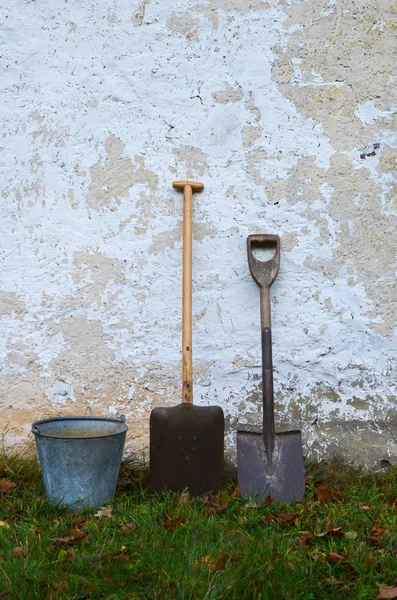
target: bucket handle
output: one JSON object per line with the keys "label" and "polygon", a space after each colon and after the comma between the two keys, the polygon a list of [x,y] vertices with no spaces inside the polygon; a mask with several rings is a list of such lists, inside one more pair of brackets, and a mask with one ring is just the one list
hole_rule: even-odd
{"label": "bucket handle", "polygon": [[126,417],[123,413],[119,418],[118,416],[118,421],[122,423],[125,423],[126,421]]}
{"label": "bucket handle", "polygon": [[39,429],[37,425],[33,425],[31,431],[33,434],[37,434],[39,433]]}

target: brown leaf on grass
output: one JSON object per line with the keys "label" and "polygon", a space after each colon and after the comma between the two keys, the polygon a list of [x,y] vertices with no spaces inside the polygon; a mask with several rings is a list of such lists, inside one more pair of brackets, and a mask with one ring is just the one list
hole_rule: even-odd
{"label": "brown leaf on grass", "polygon": [[271,573],[271,571],[273,571],[275,567],[270,563],[268,563],[265,568],[265,570],[267,573]]}
{"label": "brown leaf on grass", "polygon": [[381,546],[383,542],[383,537],[390,532],[386,529],[378,526],[373,526],[371,530],[370,531],[370,535],[365,537],[364,540],[367,543],[374,546]]}
{"label": "brown leaf on grass", "polygon": [[[325,481],[323,480],[313,480],[312,482],[314,486],[315,487],[319,487],[321,485],[325,485]],[[308,478],[307,476],[307,482],[310,483],[311,479],[310,475]]]}
{"label": "brown leaf on grass", "polygon": [[137,527],[135,523],[133,522],[128,522],[120,525],[120,529],[125,532],[130,533],[136,529]]}
{"label": "brown leaf on grass", "polygon": [[178,528],[180,527],[184,527],[186,521],[183,517],[179,516],[168,520],[164,522],[163,527],[168,531],[174,531]]}
{"label": "brown leaf on grass", "polygon": [[231,495],[231,498],[239,498],[240,496],[240,492],[238,484],[235,489]]}
{"label": "brown leaf on grass", "polygon": [[11,494],[12,490],[16,487],[17,484],[4,478],[1,478],[0,485],[0,494]]}
{"label": "brown leaf on grass", "polygon": [[314,562],[317,562],[319,561],[324,562],[320,560],[323,558],[322,557],[322,555],[318,554],[313,554],[311,557]]}
{"label": "brown leaf on grass", "polygon": [[299,523],[298,512],[292,513],[283,513],[277,514],[270,512],[262,519],[268,523],[277,523],[283,525],[292,525],[297,526]]}
{"label": "brown leaf on grass", "polygon": [[205,509],[208,514],[217,514],[222,513],[227,511],[228,507],[228,502],[225,502],[221,505],[214,505],[210,506]]}
{"label": "brown leaf on grass", "polygon": [[251,508],[257,508],[258,506],[256,502],[250,502],[246,504],[245,503],[245,507],[246,509]]}
{"label": "brown leaf on grass", "polygon": [[296,539],[295,544],[297,546],[303,546],[309,540],[313,538],[313,536],[312,532],[308,531],[299,531],[299,537]]}
{"label": "brown leaf on grass", "polygon": [[[96,590],[94,588],[90,587],[88,587],[85,591],[85,593],[89,595],[90,596],[96,593]],[[121,585],[120,587],[124,587],[125,586]],[[123,584],[124,582],[121,583]]]}
{"label": "brown leaf on grass", "polygon": [[348,560],[348,556],[344,553],[343,553],[330,552],[326,554],[326,557],[329,562],[334,563],[347,562]]}
{"label": "brown leaf on grass", "polygon": [[268,496],[267,496],[264,502],[265,505],[271,505],[274,501],[274,500],[270,495]]}
{"label": "brown leaf on grass", "polygon": [[207,567],[210,572],[214,573],[225,568],[226,565],[229,560],[233,560],[237,558],[237,553],[233,552],[234,553],[222,553],[216,560],[207,555],[198,561],[194,561],[194,566],[197,568]]}
{"label": "brown leaf on grass", "polygon": [[370,510],[371,507],[369,503],[365,503],[361,505],[362,510]]}
{"label": "brown leaf on grass", "polygon": [[380,537],[384,537],[388,532],[388,530],[384,528],[377,526],[374,525],[370,531],[370,535]]}
{"label": "brown leaf on grass", "polygon": [[68,545],[76,545],[84,543],[92,543],[87,533],[83,531],[76,527],[72,531],[70,536],[63,538],[58,538],[55,542]]}
{"label": "brown leaf on grass", "polygon": [[211,515],[226,512],[228,509],[228,501],[221,504],[220,500],[218,496],[213,496],[212,501],[208,495],[202,501],[206,506],[204,507],[204,511]]}
{"label": "brown leaf on grass", "polygon": [[28,557],[29,553],[27,546],[19,545],[13,549],[12,554],[13,556],[21,558],[25,558]]}
{"label": "brown leaf on grass", "polygon": [[335,536],[339,536],[343,534],[342,529],[342,527],[336,527],[338,528],[334,528],[328,529],[324,532],[318,534],[314,534],[316,535],[316,537]]}
{"label": "brown leaf on grass", "polygon": [[178,500],[178,505],[181,506],[186,505],[190,500],[190,495],[188,491],[181,493]]}
{"label": "brown leaf on grass", "polygon": [[64,592],[68,590],[69,585],[67,580],[61,580],[56,583],[56,587],[58,591]]}
{"label": "brown leaf on grass", "polygon": [[37,525],[36,524],[32,526],[32,531],[33,529],[34,533],[38,535],[44,531],[46,529],[43,526]]}
{"label": "brown leaf on grass", "polygon": [[339,585],[343,585],[343,582],[337,580],[332,578],[326,578],[325,581],[328,585],[334,586]]}
{"label": "brown leaf on grass", "polygon": [[386,586],[379,589],[378,598],[381,599],[392,599],[397,598],[397,587]]}
{"label": "brown leaf on grass", "polygon": [[374,536],[366,536],[365,535],[364,540],[366,543],[376,547],[378,547],[382,545],[382,538]]}
{"label": "brown leaf on grass", "polygon": [[106,507],[106,506],[98,510],[97,513],[94,514],[94,517],[101,519],[105,517],[110,518],[112,518],[112,507],[110,506]]}
{"label": "brown leaf on grass", "polygon": [[133,477],[129,471],[124,467],[123,466],[120,470],[117,484],[118,486],[123,488],[128,487],[133,485],[134,481]]}
{"label": "brown leaf on grass", "polygon": [[316,488],[315,494],[318,500],[324,502],[340,500],[341,499],[341,495],[338,491],[334,489],[328,488],[326,484],[322,483]]}

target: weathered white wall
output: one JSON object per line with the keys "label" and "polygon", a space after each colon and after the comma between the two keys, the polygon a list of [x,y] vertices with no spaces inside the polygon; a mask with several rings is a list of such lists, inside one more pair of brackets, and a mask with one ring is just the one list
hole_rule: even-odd
{"label": "weathered white wall", "polygon": [[1,426],[8,446],[29,448],[31,421],[56,414],[126,414],[130,428],[129,451],[147,451],[150,409],[180,400],[181,195],[171,189],[172,180],[189,177],[204,181],[205,191],[194,197],[194,363],[196,402],[221,404],[228,420],[227,447],[234,453],[236,422],[259,422],[260,376],[259,293],[248,271],[245,246],[246,235],[253,232],[278,233],[282,238],[281,274],[272,288],[275,376],[279,424],[302,426],[307,454],[318,456],[337,451],[368,464],[397,457],[397,381],[396,292],[397,212],[396,58],[397,4],[396,0],[180,0],[175,2],[123,0],[1,1],[1,149],[0,306]]}

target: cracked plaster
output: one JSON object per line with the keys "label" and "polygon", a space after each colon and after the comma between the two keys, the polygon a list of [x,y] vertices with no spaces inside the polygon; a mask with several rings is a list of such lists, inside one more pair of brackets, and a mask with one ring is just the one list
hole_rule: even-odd
{"label": "cracked plaster", "polygon": [[2,162],[0,338],[0,414],[6,445],[22,452],[32,448],[31,421],[55,414],[126,414],[129,426],[127,451],[147,460],[148,418],[153,406],[172,405],[180,400],[181,195],[170,188],[173,179],[202,178],[206,190],[194,196],[194,351],[195,401],[222,405],[226,415],[228,456],[234,461],[236,424],[260,422],[259,293],[247,270],[245,239],[248,234],[262,231],[280,234],[282,246],[281,271],[272,291],[277,421],[280,427],[302,427],[306,455],[319,457],[344,451],[347,458],[372,466],[382,460],[395,461],[397,379],[396,290],[397,217],[396,54],[397,3],[392,0],[268,0],[206,0],[169,5],[162,3],[94,0],[57,6],[49,1],[27,4],[19,0],[11,7],[0,7],[5,75],[2,82],[0,156]]}

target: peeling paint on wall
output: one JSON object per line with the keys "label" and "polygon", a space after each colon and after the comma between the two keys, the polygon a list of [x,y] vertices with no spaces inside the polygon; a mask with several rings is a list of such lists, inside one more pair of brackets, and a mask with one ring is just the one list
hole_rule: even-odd
{"label": "peeling paint on wall", "polygon": [[259,292],[248,271],[245,244],[248,233],[267,232],[281,235],[281,271],[272,291],[275,379],[278,426],[301,426],[307,455],[319,457],[343,451],[348,458],[371,466],[383,459],[397,461],[397,336],[397,217],[396,54],[397,4],[390,0],[201,0],[199,4],[184,0],[178,4],[99,0],[55,6],[48,0],[28,4],[19,0],[10,7],[0,7],[5,75],[2,84],[1,172],[0,413],[6,446],[19,450],[33,449],[29,425],[36,419],[59,414],[126,414],[129,428],[127,451],[147,460],[149,414],[152,408],[180,401],[181,267],[182,195],[171,188],[173,179],[195,178],[205,181],[205,191],[194,196],[193,296],[195,402],[221,405],[226,414],[228,455],[233,462],[237,423],[260,423],[261,415]]}

